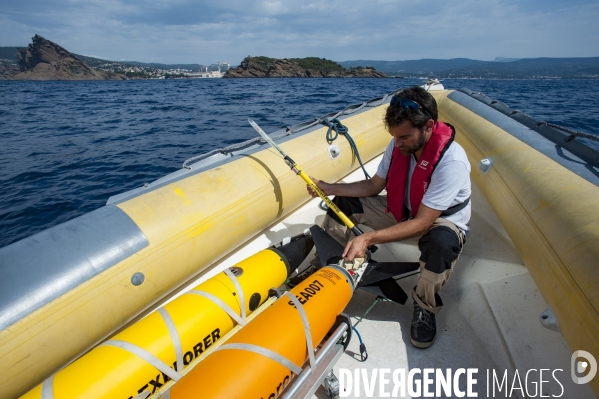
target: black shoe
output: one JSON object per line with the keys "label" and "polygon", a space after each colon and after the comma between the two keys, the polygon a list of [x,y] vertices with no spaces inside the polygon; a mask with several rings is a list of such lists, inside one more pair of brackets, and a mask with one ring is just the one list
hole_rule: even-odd
{"label": "black shoe", "polygon": [[293,288],[299,284],[308,277],[319,269],[320,268],[315,265],[311,264],[305,269],[299,273],[295,276],[290,278],[289,279],[286,285],[290,288]]}
{"label": "black shoe", "polygon": [[436,334],[436,327],[435,314],[421,307],[418,303],[414,302],[414,310],[410,336],[412,344],[416,347],[421,348],[428,348],[433,344]]}

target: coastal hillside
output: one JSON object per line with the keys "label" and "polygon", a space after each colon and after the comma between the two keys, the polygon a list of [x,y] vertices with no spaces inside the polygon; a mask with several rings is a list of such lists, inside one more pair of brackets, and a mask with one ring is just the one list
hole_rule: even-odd
{"label": "coastal hillside", "polygon": [[[172,64],[146,63],[134,61],[114,61],[76,54],[77,53],[70,52],[70,54],[94,69],[107,70],[107,66],[112,68],[121,67],[121,69],[125,69],[127,67],[140,67],[148,69],[162,69],[166,70],[177,69],[183,69],[193,71],[201,71],[207,68],[210,70],[218,70],[219,64],[214,64],[209,66],[198,64]],[[0,63],[17,65],[17,56],[19,52],[19,47],[0,47]]]}
{"label": "coastal hillside", "polygon": [[526,79],[549,78],[580,79],[599,78],[599,57],[563,58],[529,58],[519,59],[500,57],[496,57],[495,61],[485,61],[462,58],[458,58],[445,60],[441,59],[429,59],[398,61],[385,61],[361,60],[338,62],[346,68],[358,65],[373,67],[390,76],[443,78],[490,79]]}
{"label": "coastal hillside", "polygon": [[[208,65],[194,64],[173,64],[145,63],[133,61],[114,61],[76,54],[69,52],[70,56],[80,61],[97,72],[102,76],[112,79],[155,79],[178,78],[185,78],[196,72],[205,71],[219,71],[221,68],[225,70],[229,68],[228,63],[221,63]],[[17,47],[0,47],[0,80],[5,79],[23,79],[22,75],[16,76],[21,71],[19,63],[19,56],[21,48]],[[72,80],[68,77],[64,78],[60,77],[49,78],[52,80]],[[44,77],[43,80],[48,79]]]}
{"label": "coastal hillside", "polygon": [[90,67],[59,45],[36,34],[27,48],[18,48],[17,59],[17,64],[2,63],[0,71],[0,79],[19,80],[95,80],[122,79],[124,76],[118,75],[110,74],[95,70]]}
{"label": "coastal hillside", "polygon": [[599,57],[586,57],[582,58],[536,58],[522,59],[510,62],[493,62],[465,67],[457,69],[440,72],[437,77],[444,78],[456,78],[519,79],[554,78],[577,79],[594,79],[599,78]]}
{"label": "coastal hillside", "polygon": [[298,58],[288,59],[277,59],[261,56],[253,57],[247,56],[238,67],[229,69],[224,76],[226,78],[254,78],[277,77],[297,77],[316,78],[329,77],[347,78],[351,77],[364,78],[383,78],[388,76],[371,67],[358,67],[347,69],[335,62],[323,58],[311,57],[299,59]]}
{"label": "coastal hillside", "polygon": [[7,63],[16,64],[17,60],[18,47],[0,47],[0,63]]}
{"label": "coastal hillside", "polygon": [[190,78],[209,71],[229,71],[223,76],[228,78],[257,77],[409,77],[473,79],[599,79],[599,57],[561,58],[526,58],[522,59],[497,57],[492,62],[465,58],[394,61],[359,60],[337,62],[317,57],[278,59],[262,56],[246,57],[238,67],[232,68],[225,62],[207,66],[199,64],[172,64],[144,63],[133,61],[112,61],[71,53],[57,44],[35,34],[32,42],[27,48],[13,47],[0,47],[0,80],[35,80],[146,79]]}
{"label": "coastal hillside", "polygon": [[370,66],[388,75],[394,75],[411,76],[411,75],[424,76],[448,70],[489,63],[485,61],[464,58],[455,58],[453,59],[426,59],[399,61],[384,61],[362,60],[347,61],[339,62],[343,67],[348,68],[359,66]]}

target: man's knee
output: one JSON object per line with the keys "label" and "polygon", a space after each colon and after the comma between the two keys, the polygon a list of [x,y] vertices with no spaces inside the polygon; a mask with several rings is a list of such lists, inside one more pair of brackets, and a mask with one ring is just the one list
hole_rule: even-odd
{"label": "man's knee", "polygon": [[419,248],[421,252],[420,260],[426,264],[425,269],[435,273],[440,274],[451,269],[453,263],[458,257],[461,251],[461,245],[458,235],[451,228],[444,226],[439,226],[428,231],[419,241]]}
{"label": "man's knee", "polygon": [[[360,214],[365,212],[359,198],[349,197],[335,196],[332,201],[346,216],[350,217],[354,214]],[[334,220],[340,224],[344,224],[338,216],[330,208],[327,212],[327,215],[334,219]]]}

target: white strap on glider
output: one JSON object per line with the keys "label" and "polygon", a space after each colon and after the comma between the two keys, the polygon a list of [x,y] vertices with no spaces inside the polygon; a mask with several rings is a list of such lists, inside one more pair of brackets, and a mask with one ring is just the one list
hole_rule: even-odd
{"label": "white strap on glider", "polygon": [[225,269],[224,272],[227,277],[231,280],[235,287],[237,291],[238,298],[240,306],[240,311],[241,315],[239,315],[229,306],[225,302],[219,298],[209,293],[203,291],[197,290],[192,290],[186,293],[188,294],[195,294],[203,297],[213,302],[223,310],[233,319],[240,325],[245,326],[247,323],[246,317],[245,300],[244,294],[241,286],[239,282],[233,273],[230,269]]}
{"label": "white strap on glider", "polygon": [[307,350],[308,352],[310,365],[312,371],[315,370],[316,365],[314,351],[312,347],[312,340],[310,326],[306,313],[298,299],[294,295],[287,291],[284,295],[291,299],[299,313],[303,322],[306,339]]}
{"label": "white strap on glider", "polygon": [[158,358],[149,352],[137,346],[127,342],[118,340],[110,340],[98,345],[101,346],[112,346],[120,348],[129,352],[135,355],[144,360],[163,373],[173,380],[177,381],[181,379],[182,375],[180,374]]}
{"label": "white strap on glider", "polygon": [[209,293],[203,291],[197,290],[190,290],[185,294],[195,294],[203,297],[213,302],[223,310],[234,320],[239,324],[243,326],[246,324],[246,320],[242,319],[234,310],[223,301],[217,297]]}
{"label": "white strap on glider", "polygon": [[165,308],[162,307],[157,310],[162,317],[167,327],[173,343],[176,355],[177,370],[183,370],[184,366],[183,357],[182,347],[179,335],[176,329],[176,327],[169,314]]}
{"label": "white strap on glider", "polygon": [[236,349],[237,350],[243,350],[255,353],[266,357],[278,363],[287,368],[297,375],[298,375],[302,372],[302,368],[296,365],[288,359],[277,353],[268,349],[255,345],[243,343],[232,343],[219,346],[215,351]]}
{"label": "white strap on glider", "polygon": [[54,373],[53,375],[49,377],[43,382],[42,386],[41,399],[54,399],[53,390],[53,385]]}
{"label": "white strap on glider", "polygon": [[244,294],[241,286],[233,272],[228,268],[224,270],[224,273],[230,278],[234,285],[238,293],[240,305],[241,313],[241,317],[244,321],[246,320],[246,316],[245,301]]}

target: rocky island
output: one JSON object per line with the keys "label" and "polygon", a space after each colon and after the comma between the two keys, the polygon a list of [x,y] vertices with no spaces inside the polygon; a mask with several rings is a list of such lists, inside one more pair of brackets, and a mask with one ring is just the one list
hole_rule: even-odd
{"label": "rocky island", "polygon": [[95,70],[90,67],[59,45],[36,34],[27,48],[19,48],[17,55],[17,66],[3,64],[0,68],[0,79],[15,80],[96,80],[123,79],[124,76]]}
{"label": "rocky island", "polygon": [[240,78],[293,77],[316,78],[328,77],[339,78],[384,78],[388,76],[382,73],[371,67],[356,67],[347,69],[335,62],[323,58],[311,57],[299,59],[277,59],[261,56],[253,57],[247,56],[238,67],[229,69],[224,76],[224,78]]}
{"label": "rocky island", "polygon": [[[197,76],[208,74],[201,65],[172,65],[170,70],[165,69],[169,65],[155,64],[145,64],[134,62],[115,62],[71,53],[59,45],[36,34],[27,48],[8,47],[0,48],[0,80],[102,80],[125,79],[154,79],[208,77],[215,76]],[[223,77],[228,78],[262,77],[345,78],[385,78],[388,76],[372,67],[354,66],[347,68],[336,62],[317,57],[278,59],[261,56],[255,57],[247,56],[239,66],[227,70]],[[196,67],[201,73],[186,67]],[[221,77],[219,64],[219,77]]]}

